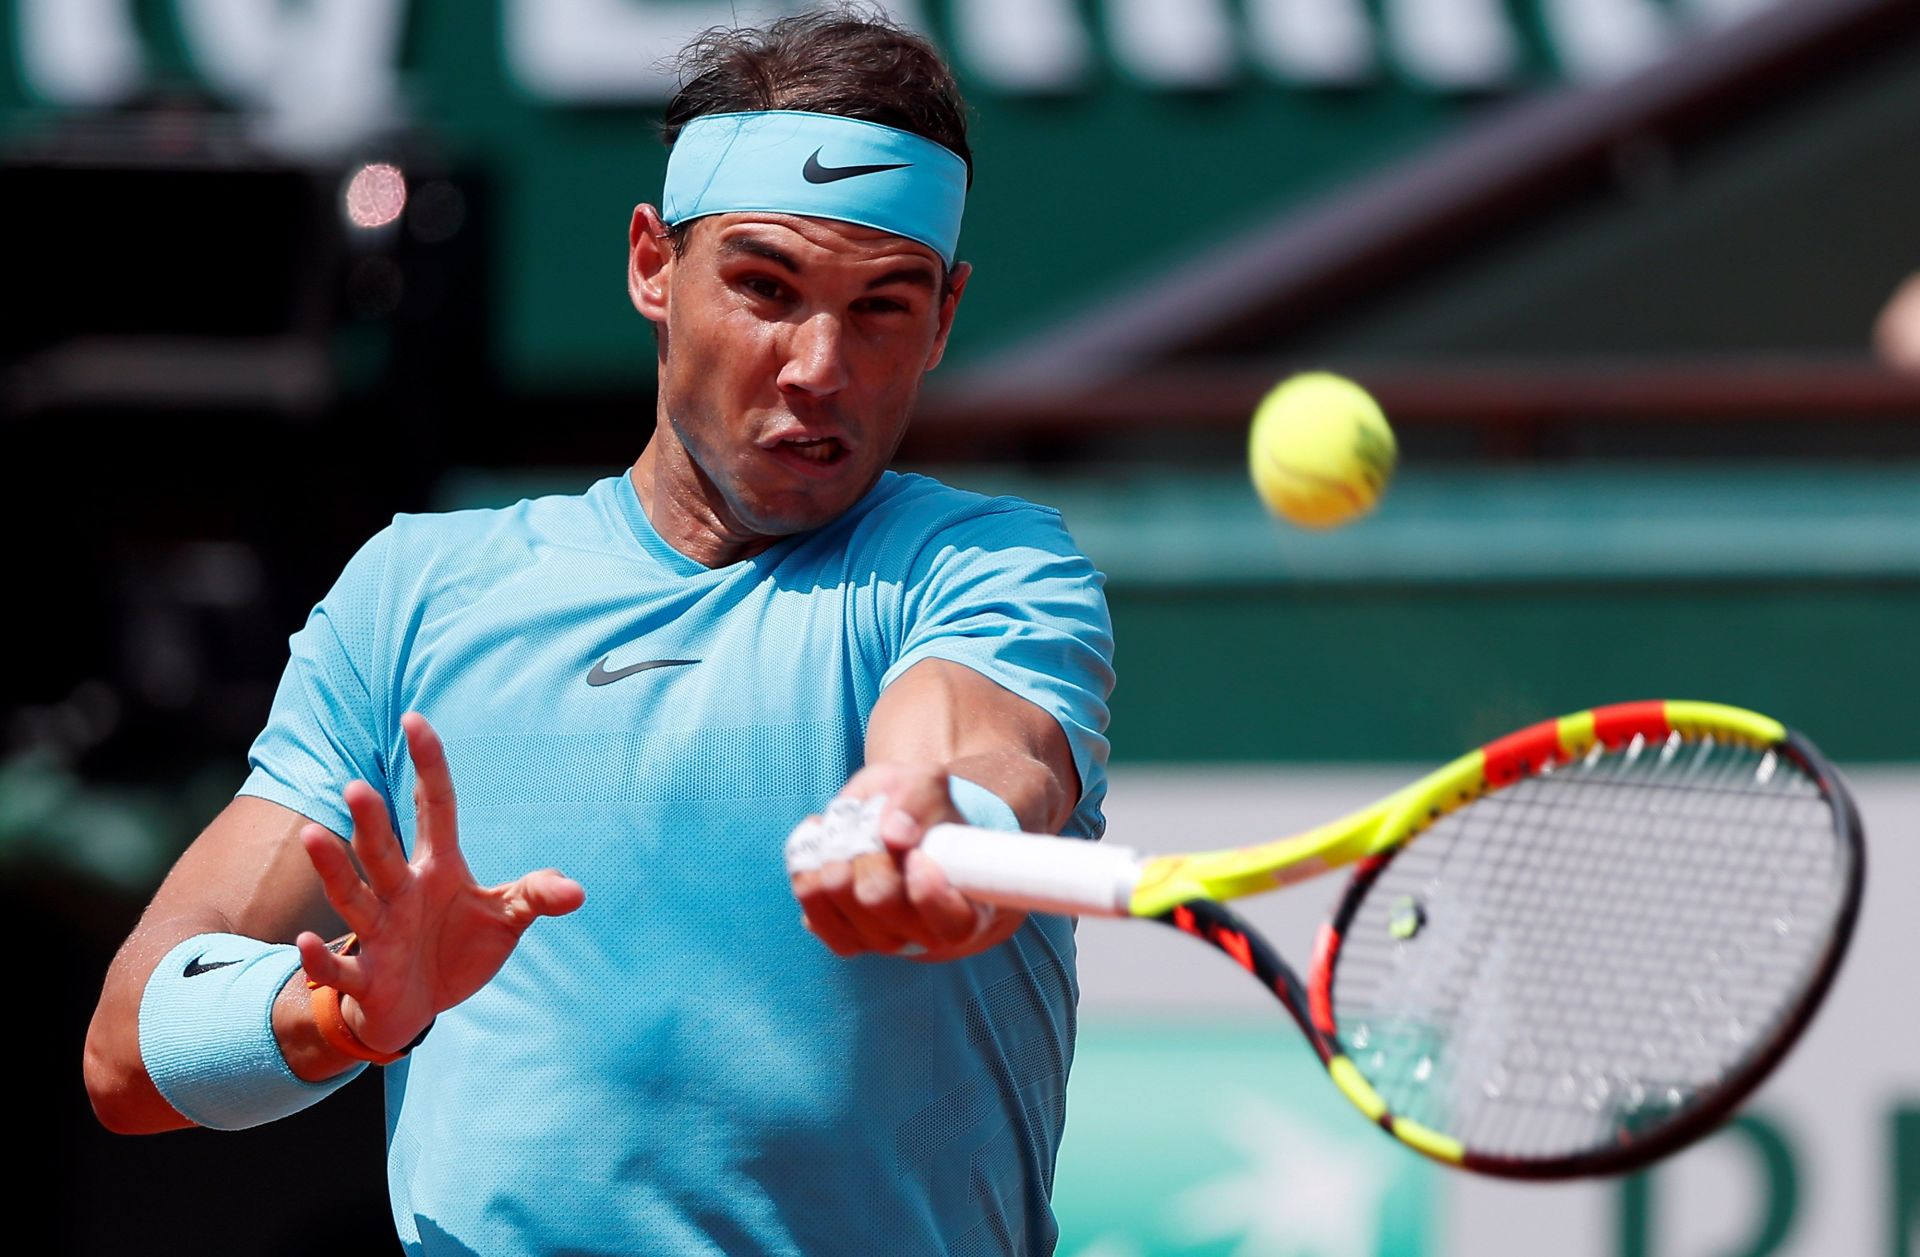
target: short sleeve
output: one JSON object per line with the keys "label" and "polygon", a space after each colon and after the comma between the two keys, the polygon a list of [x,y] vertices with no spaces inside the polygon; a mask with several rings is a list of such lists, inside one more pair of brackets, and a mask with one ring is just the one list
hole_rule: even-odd
{"label": "short sleeve", "polygon": [[1055,512],[1023,502],[997,501],[992,512],[970,517],[938,531],[915,559],[900,652],[881,679],[883,689],[921,660],[938,657],[967,666],[1052,715],[1066,734],[1081,781],[1082,796],[1066,832],[1096,838],[1105,830],[1100,808],[1106,789],[1108,702],[1114,684],[1112,628],[1104,595],[1104,577],[1075,546]]}
{"label": "short sleeve", "polygon": [[387,794],[384,718],[386,685],[379,675],[381,604],[392,534],[391,527],[375,536],[350,560],[332,589],[311,611],[304,626],[289,639],[290,655],[266,724],[249,751],[250,774],[238,793],[282,804],[344,836],[352,824],[341,797],[344,786],[358,777]]}

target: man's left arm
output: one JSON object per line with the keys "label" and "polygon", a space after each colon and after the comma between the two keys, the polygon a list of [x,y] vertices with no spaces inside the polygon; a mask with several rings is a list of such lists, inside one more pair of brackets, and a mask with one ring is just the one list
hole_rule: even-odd
{"label": "man's left arm", "polygon": [[1025,914],[972,903],[950,887],[936,865],[917,848],[928,826],[960,820],[1049,834],[1062,831],[1081,797],[1082,784],[1066,734],[1054,716],[967,665],[936,657],[919,660],[884,690],[871,713],[866,740],[866,766],[849,779],[842,797],[886,799],[878,824],[886,849],[796,873],[792,881],[809,929],[838,955],[879,952],[941,962],[975,954],[1006,940],[1019,928]]}

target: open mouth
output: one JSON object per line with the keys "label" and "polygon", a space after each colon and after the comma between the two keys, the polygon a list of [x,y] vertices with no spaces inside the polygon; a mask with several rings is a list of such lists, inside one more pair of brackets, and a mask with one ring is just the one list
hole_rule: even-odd
{"label": "open mouth", "polygon": [[785,439],[776,446],[780,451],[820,467],[829,467],[844,459],[849,451],[839,439],[832,437]]}

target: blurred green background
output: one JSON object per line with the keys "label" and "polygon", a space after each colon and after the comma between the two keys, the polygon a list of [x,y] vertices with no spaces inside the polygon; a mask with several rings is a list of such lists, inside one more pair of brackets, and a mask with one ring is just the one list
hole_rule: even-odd
{"label": "blurred green background", "polygon": [[[1113,702],[1114,816],[1140,845],[1183,842],[1171,801],[1217,798],[1216,771],[1262,773],[1247,826],[1347,769],[1385,782],[1527,721],[1604,702],[1665,695],[1735,702],[1784,718],[1876,784],[1874,824],[1899,838],[1920,792],[1920,382],[1873,358],[1875,319],[1920,255],[1920,5],[1884,0],[924,0],[887,6],[947,48],[972,102],[978,168],[961,250],[979,269],[903,465],[1056,505],[1109,582],[1122,678]],[[36,1079],[27,1124],[48,1141],[23,1191],[65,1221],[48,1252],[342,1252],[388,1244],[374,1088],[250,1136],[115,1140],[92,1126],[78,1082],[79,1040],[108,957],[175,855],[236,786],[294,629],[353,549],[392,515],[574,491],[632,461],[653,421],[653,340],[624,296],[625,224],[665,169],[656,130],[675,48],[701,26],[788,7],[684,0],[308,0],[0,0],[0,161],[11,310],[0,355],[0,441],[13,607],[0,707],[0,893],[37,955],[22,1007],[55,1010],[13,1052]],[[1140,1006],[1119,981],[1155,944],[1104,938],[1086,951],[1087,1015],[1058,1204],[1076,1257],[1201,1253],[1506,1257],[1488,1203],[1362,1141],[1355,1173],[1390,1192],[1367,1236],[1261,1229],[1260,1201],[1294,1200],[1220,1106],[1192,1153],[1217,1193],[1243,1192],[1244,1229],[1203,1235],[1207,1201],[1152,1211],[1153,1169],[1182,1120],[1135,1093],[1162,1071],[1271,1075],[1259,1093],[1305,1132],[1345,1130],[1279,1038],[1230,999]],[[1919,1252],[1911,1012],[1859,995],[1840,1018],[1867,1044],[1850,1068],[1859,1102],[1822,1107],[1814,1078],[1666,1193],[1566,1206],[1588,1222],[1562,1252],[1644,1257]],[[1296,532],[1262,515],[1240,470],[1245,417],[1265,386],[1307,365],[1348,372],[1382,397],[1402,439],[1402,472],[1376,516],[1331,535]],[[1778,1127],[1812,1181],[1861,1183],[1810,1203],[1787,1234],[1754,1238],[1665,1202],[1720,1196]],[[410,200],[391,223],[356,228],[341,209],[349,181],[375,163],[401,171]],[[285,1166],[323,1162],[339,1180],[334,1208],[290,1210]],[[1876,1132],[1859,1149],[1820,1121]]]}

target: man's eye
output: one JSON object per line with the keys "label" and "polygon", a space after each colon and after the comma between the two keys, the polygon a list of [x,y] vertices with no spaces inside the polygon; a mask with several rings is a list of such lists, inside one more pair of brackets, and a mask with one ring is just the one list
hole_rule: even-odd
{"label": "man's eye", "polygon": [[741,282],[743,286],[755,295],[768,300],[779,300],[784,294],[784,286],[773,280],[759,277],[750,277]]}
{"label": "man's eye", "polygon": [[861,303],[859,308],[868,313],[888,314],[905,312],[907,308],[904,304],[894,300],[881,298],[871,298]]}

